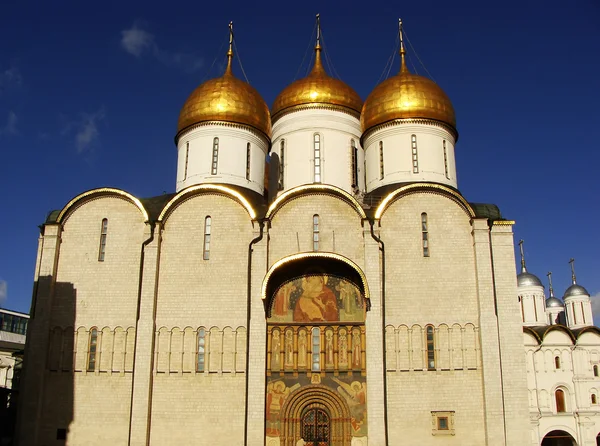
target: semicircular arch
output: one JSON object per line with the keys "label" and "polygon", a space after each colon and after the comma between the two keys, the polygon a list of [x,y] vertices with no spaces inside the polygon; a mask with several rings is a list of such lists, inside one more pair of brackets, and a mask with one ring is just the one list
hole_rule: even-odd
{"label": "semicircular arch", "polygon": [[65,219],[72,211],[83,204],[87,201],[103,196],[114,196],[125,199],[125,200],[130,202],[138,208],[142,214],[145,222],[149,221],[149,216],[147,211],[139,199],[127,192],[120,189],[106,187],[108,188],[100,188],[89,190],[78,195],[68,202],[62,209],[56,219],[57,223],[62,223]]}

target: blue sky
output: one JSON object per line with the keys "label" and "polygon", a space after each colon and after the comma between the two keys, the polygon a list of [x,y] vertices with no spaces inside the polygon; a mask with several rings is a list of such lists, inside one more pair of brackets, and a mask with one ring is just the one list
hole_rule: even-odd
{"label": "blue sky", "polygon": [[[295,78],[311,38],[315,13],[321,13],[325,46],[337,73],[365,99],[378,81],[394,48],[398,16],[403,18],[408,36],[426,68],[454,102],[460,139],[456,149],[460,190],[469,201],[497,203],[505,217],[516,220],[515,241],[524,238],[529,270],[545,280],[545,273],[552,270],[556,294],[561,295],[570,282],[568,258],[575,257],[578,282],[600,298],[599,239],[600,207],[598,177],[600,155],[597,132],[600,127],[600,6],[596,1],[492,2],[391,2],[387,5],[305,2],[293,8],[284,2],[214,2],[207,6],[206,2],[32,2],[25,0],[0,3],[0,200],[4,208],[0,222],[0,306],[21,311],[29,310],[39,229],[48,211],[60,208],[78,193],[95,187],[114,186],[144,198],[175,190],[176,150],[173,142],[179,110],[188,95],[202,80],[222,74],[228,21],[234,21],[238,54],[249,79],[270,105],[281,90]],[[409,48],[409,53],[420,74],[425,73]],[[238,63],[233,71],[242,78]]]}

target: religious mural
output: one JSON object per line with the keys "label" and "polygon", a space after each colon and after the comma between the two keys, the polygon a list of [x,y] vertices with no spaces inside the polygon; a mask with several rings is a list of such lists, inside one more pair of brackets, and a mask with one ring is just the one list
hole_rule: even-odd
{"label": "religious mural", "polygon": [[299,323],[322,322],[364,322],[364,304],[361,291],[355,284],[346,279],[326,274],[310,274],[286,282],[277,289],[274,300],[272,304],[269,322],[295,322]]}

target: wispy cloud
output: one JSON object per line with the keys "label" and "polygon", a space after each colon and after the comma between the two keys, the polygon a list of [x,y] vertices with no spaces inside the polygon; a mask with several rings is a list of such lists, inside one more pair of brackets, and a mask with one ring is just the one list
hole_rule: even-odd
{"label": "wispy cloud", "polygon": [[103,106],[93,113],[81,113],[79,117],[75,119],[70,119],[65,116],[59,117],[63,123],[62,135],[72,135],[74,139],[74,143],[78,153],[81,154],[89,151],[98,145],[100,137],[100,125],[107,115]]}
{"label": "wispy cloud", "polygon": [[7,121],[6,119],[5,124],[0,127],[0,135],[14,135],[18,133],[17,126],[18,118],[15,112],[11,110],[9,111]]}
{"label": "wispy cloud", "polygon": [[0,279],[0,305],[3,305],[7,298],[7,282],[4,280]]}
{"label": "wispy cloud", "polygon": [[142,21],[136,21],[130,28],[121,31],[121,47],[128,53],[138,58],[149,55],[165,65],[178,68],[188,72],[196,71],[202,67],[204,63],[202,58],[194,54],[178,51],[171,51],[163,49],[156,43],[154,35],[148,31],[146,23]]}
{"label": "wispy cloud", "polygon": [[600,291],[596,293],[591,295],[592,312],[597,317],[595,318],[600,320]]}
{"label": "wispy cloud", "polygon": [[18,68],[12,65],[11,67],[0,72],[0,94],[6,91],[20,87],[23,83],[23,78]]}

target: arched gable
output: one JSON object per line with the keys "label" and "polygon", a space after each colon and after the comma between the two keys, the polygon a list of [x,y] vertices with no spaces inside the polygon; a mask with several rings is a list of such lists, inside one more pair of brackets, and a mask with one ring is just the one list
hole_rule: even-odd
{"label": "arched gable", "polygon": [[266,214],[266,218],[271,219],[284,204],[293,199],[303,195],[318,194],[324,194],[336,197],[349,204],[354,209],[361,219],[367,219],[366,215],[360,203],[351,195],[345,191],[337,187],[325,184],[305,184],[289,190],[280,195],[270,206]]}
{"label": "arched gable", "polygon": [[166,221],[171,213],[182,203],[188,199],[196,195],[208,193],[217,193],[228,197],[242,205],[249,215],[252,220],[256,219],[257,215],[255,210],[248,200],[239,192],[232,188],[223,185],[215,184],[202,184],[188,187],[182,190],[171,199],[165,206],[158,217],[158,221],[162,223]]}
{"label": "arched gable", "polygon": [[567,327],[560,325],[551,325],[546,328],[542,333],[541,337],[543,343],[558,343],[571,345],[576,343],[576,339],[573,333]]}
{"label": "arched gable", "polygon": [[388,194],[380,203],[375,212],[375,219],[379,221],[389,206],[395,201],[405,196],[417,193],[430,193],[444,196],[457,203],[471,219],[475,217],[475,213],[470,205],[460,193],[448,187],[439,184],[423,183],[414,183],[399,188]]}
{"label": "arched gable", "polygon": [[56,220],[59,223],[63,223],[70,213],[86,202],[103,196],[113,196],[124,199],[130,202],[140,210],[146,223],[149,219],[148,213],[139,199],[125,191],[114,188],[99,188],[87,191],[75,197],[66,204],[60,212]]}

